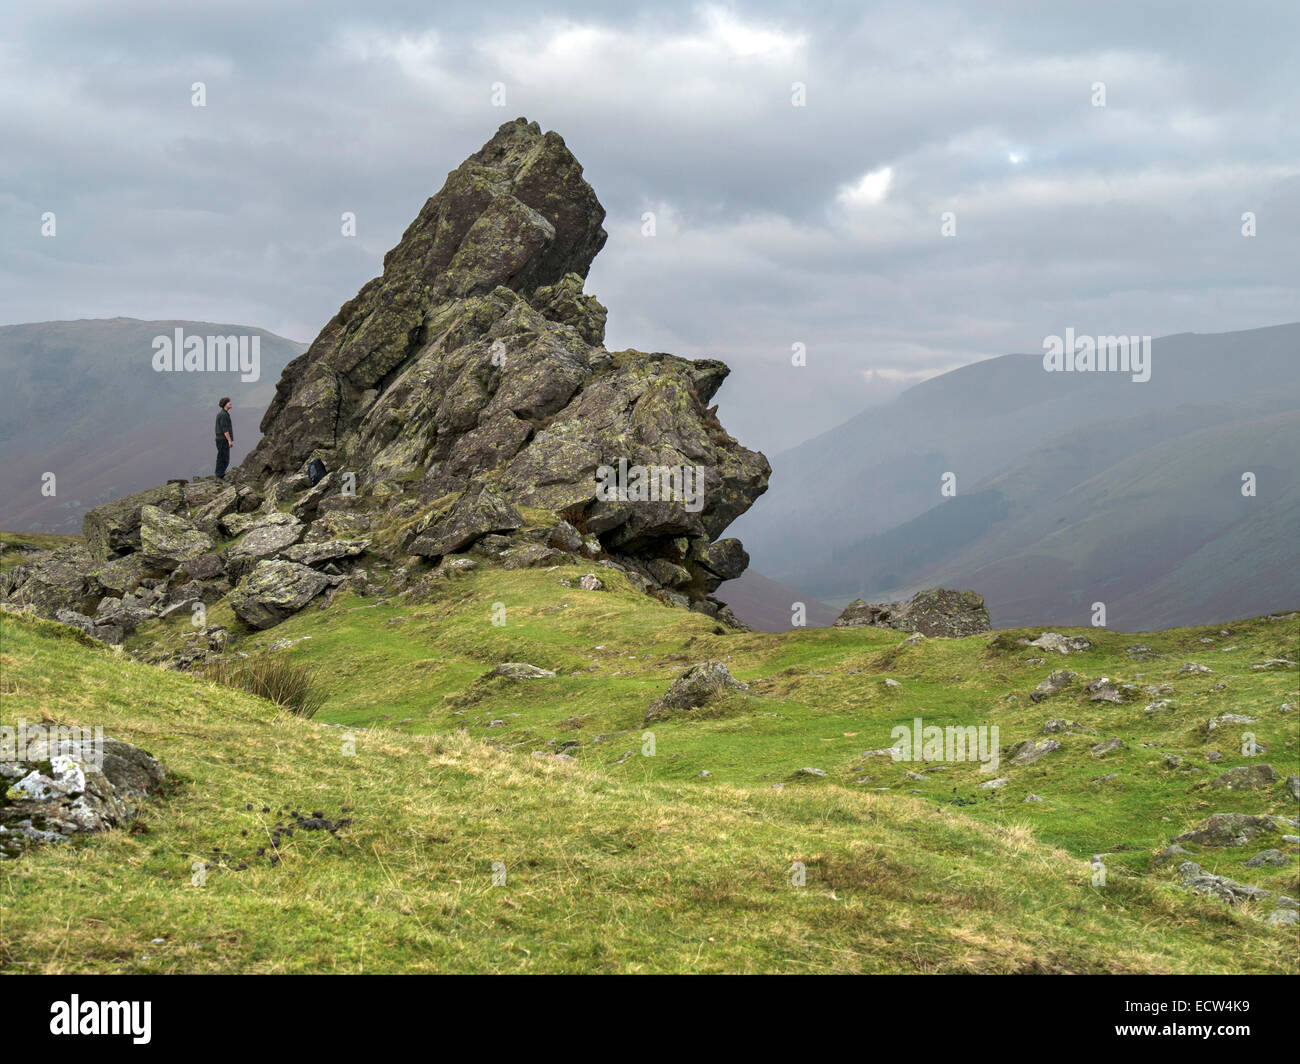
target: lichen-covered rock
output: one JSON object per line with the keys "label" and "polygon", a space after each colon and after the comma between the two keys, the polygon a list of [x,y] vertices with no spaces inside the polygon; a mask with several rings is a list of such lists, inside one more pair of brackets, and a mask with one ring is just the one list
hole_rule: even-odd
{"label": "lichen-covered rock", "polygon": [[748,692],[749,686],[734,678],[725,664],[718,661],[706,661],[690,667],[674,680],[666,692],[648,708],[645,720],[650,721],[694,709],[713,701],[731,691]]}
{"label": "lichen-covered rock", "polygon": [[90,575],[102,590],[120,595],[133,591],[140,586],[141,579],[145,576],[145,568],[143,560],[137,552],[115,558],[94,569]]}
{"label": "lichen-covered rock", "polygon": [[195,527],[209,535],[217,535],[218,523],[220,519],[230,513],[236,512],[239,502],[239,491],[233,487],[224,487],[216,493],[196,512],[192,514],[191,521]]}
{"label": "lichen-covered rock", "polygon": [[1030,740],[1015,745],[1010,752],[1010,765],[1023,766],[1032,764],[1048,754],[1061,749],[1062,745],[1058,740],[1050,739]]}
{"label": "lichen-covered rock", "polygon": [[523,519],[515,508],[487,488],[464,492],[450,507],[431,515],[428,524],[417,530],[417,534],[407,547],[410,553],[426,557],[436,557],[461,551],[487,533],[511,531],[522,527]]}
{"label": "lichen-covered rock", "polygon": [[1263,900],[1273,897],[1272,892],[1247,884],[1243,884],[1223,876],[1207,873],[1196,862],[1186,861],[1179,865],[1178,870],[1184,884],[1196,892],[1216,897],[1230,904],[1235,904],[1244,900]]}
{"label": "lichen-covered rock", "polygon": [[140,529],[143,507],[152,506],[167,513],[174,513],[184,505],[182,486],[178,483],[170,482],[162,486],[149,489],[102,505],[89,510],[83,519],[83,536],[93,557],[102,562],[121,554],[133,552],[140,548]]}
{"label": "lichen-covered rock", "polygon": [[370,526],[370,520],[367,514],[343,511],[332,511],[319,515],[304,538],[305,543],[316,543],[334,540],[349,540],[361,538]]}
{"label": "lichen-covered rock", "polygon": [[213,546],[211,537],[195,528],[188,520],[171,514],[153,505],[144,505],[141,510],[140,527],[140,556],[144,563],[157,569],[172,570],[185,561],[210,552]]}
{"label": "lichen-covered rock", "polygon": [[[704,540],[690,593],[701,596],[744,566],[739,543],[713,550],[707,546],[765,490],[770,470],[764,456],[744,449],[725,433],[708,403],[728,372],[720,362],[602,348],[604,308],[581,288],[593,257],[604,243],[603,210],[560,137],[522,119],[504,124],[491,141],[451,174],[385,259],[384,272],[341,309],[304,354],[287,366],[262,424],[263,438],[242,465],[242,474],[253,479],[295,472],[310,455],[322,456],[331,469],[360,469],[363,482],[417,483],[425,501],[458,495],[490,483],[491,498],[509,506],[582,513],[586,532],[599,536],[599,548],[659,558],[665,541],[682,537]],[[596,470],[622,467],[698,471],[700,492],[665,498],[604,498]],[[428,558],[465,548],[473,523],[463,530],[430,524],[409,549]],[[520,526],[498,523],[480,525],[487,533]]]}
{"label": "lichen-covered rock", "polygon": [[224,572],[225,564],[220,555],[208,553],[183,561],[180,567],[184,574],[192,579],[209,580],[217,578]]}
{"label": "lichen-covered rock", "polygon": [[332,560],[355,557],[363,553],[372,543],[367,538],[358,540],[331,540],[322,542],[302,543],[288,547],[280,552],[282,558],[305,565],[316,566]]}
{"label": "lichen-covered rock", "polygon": [[1241,765],[1225,772],[1216,778],[1211,785],[1214,789],[1239,790],[1250,790],[1269,789],[1276,781],[1279,775],[1270,764]]}
{"label": "lichen-covered rock", "polygon": [[75,738],[29,736],[15,751],[19,759],[0,761],[0,859],[15,856],[32,843],[65,841],[72,834],[103,830],[123,824],[135,816],[143,799],[157,790],[166,775],[163,766],[142,749],[122,741],[80,735]]}
{"label": "lichen-covered rock", "polygon": [[91,574],[96,567],[95,560],[87,549],[77,544],[68,544],[52,551],[31,562],[16,567],[0,575],[0,586],[4,600],[16,605],[30,605],[41,616],[52,619],[60,609],[84,612],[92,611],[100,593],[98,581]]}
{"label": "lichen-covered rock", "polygon": [[1188,842],[1208,846],[1241,846],[1262,835],[1278,833],[1278,828],[1269,816],[1229,813],[1215,813],[1192,830],[1174,838],[1173,842]]}
{"label": "lichen-covered rock", "polygon": [[508,662],[497,665],[492,671],[488,673],[486,678],[499,678],[514,681],[543,678],[555,678],[556,672],[526,663]]}
{"label": "lichen-covered rock", "polygon": [[1036,640],[1028,641],[1026,645],[1049,651],[1065,654],[1083,652],[1091,649],[1092,643],[1085,637],[1067,636],[1054,632],[1043,632]]}
{"label": "lichen-covered rock", "polygon": [[260,562],[242,579],[229,596],[230,605],[238,617],[253,628],[264,629],[274,626],[302,608],[331,583],[330,578],[307,566],[284,560],[270,560]]}
{"label": "lichen-covered rock", "polygon": [[1039,683],[1030,696],[1032,702],[1037,703],[1058,694],[1078,678],[1076,674],[1063,669],[1053,671],[1049,676]]}
{"label": "lichen-covered rock", "polygon": [[1122,683],[1103,676],[1089,683],[1085,689],[1090,701],[1099,702],[1121,703],[1137,695],[1138,690],[1134,685]]}
{"label": "lichen-covered rock", "polygon": [[849,604],[835,622],[835,626],[867,626],[888,627],[909,632],[917,632],[929,638],[939,637],[954,638],[991,631],[988,611],[981,596],[973,591],[957,591],[945,589],[928,589],[918,592],[908,603],[870,604],[859,599]]}
{"label": "lichen-covered rock", "polygon": [[[710,402],[729,371],[721,361],[604,348],[605,308],[582,289],[592,260],[605,241],[604,211],[561,137],[521,118],[507,124],[449,176],[384,259],[383,274],[364,285],[283,372],[253,451],[226,479],[171,483],[89,511],[84,525],[90,560],[102,563],[130,554],[147,569],[185,570],[186,581],[236,580],[238,601],[261,624],[275,623],[283,610],[260,607],[252,565],[277,556],[328,565],[351,554],[289,548],[357,539],[373,528],[385,561],[400,550],[431,560],[469,548],[486,537],[520,531],[514,542],[480,550],[510,566],[616,556],[634,585],[732,624],[731,611],[707,598],[720,582],[740,575],[748,561],[739,541],[717,537],[766,490],[770,465],[726,434]],[[130,565],[114,569],[103,586],[83,580],[92,566],[73,565],[70,573],[0,575],[0,596],[11,600],[21,585],[49,616],[59,607],[87,614],[101,592],[125,596],[145,578]],[[331,471],[313,487],[303,471],[317,458]],[[245,537],[216,558],[211,539]],[[657,560],[658,578],[652,581],[644,565]],[[300,575],[295,590],[315,585]]]}
{"label": "lichen-covered rock", "polygon": [[228,552],[229,559],[236,562],[271,558],[299,541],[304,533],[305,527],[296,521],[291,523],[267,524],[251,528]]}
{"label": "lichen-covered rock", "polygon": [[153,619],[156,615],[153,610],[137,601],[133,594],[126,594],[119,599],[108,597],[100,601],[95,617],[96,626],[115,627],[128,634],[141,624]]}

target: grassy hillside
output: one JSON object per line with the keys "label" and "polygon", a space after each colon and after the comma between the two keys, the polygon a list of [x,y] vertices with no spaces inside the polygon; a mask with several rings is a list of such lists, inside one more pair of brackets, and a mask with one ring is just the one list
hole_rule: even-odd
{"label": "grassy hillside", "polygon": [[[474,572],[440,585],[426,603],[346,597],[258,634],[214,608],[208,623],[228,623],[238,651],[293,639],[280,653],[311,663],[331,697],[314,722],[282,715],[266,702],[86,644],[60,625],[0,616],[3,717],[90,724],[149,749],[172,769],[170,793],[148,805],[137,827],[0,864],[0,969],[11,971],[1297,971],[1296,931],[1262,924],[1269,905],[1228,906],[1181,890],[1171,864],[1154,870],[1151,855],[1211,811],[1297,813],[1282,791],[1231,793],[1210,787],[1219,771],[1255,760],[1296,772],[1298,715],[1278,712],[1295,694],[1296,670],[1252,670],[1269,657],[1297,658],[1295,618],[1143,636],[1150,651],[1127,653],[1135,638],[1088,630],[1097,649],[1066,658],[985,636],[904,646],[892,630],[803,630],[777,635],[725,633],[706,617],[666,608],[602,571],[610,592],[564,589],[579,569]],[[868,752],[890,744],[890,728],[920,715],[927,723],[998,724],[1004,750],[1060,716],[1096,732],[1055,735],[1065,746],[1031,766],[998,768],[1009,784],[990,791],[975,764],[904,765]],[[645,708],[689,662],[718,657],[752,688],[688,717],[654,723],[654,756],[646,756]],[[1081,684],[1037,706],[1026,695],[1054,667],[1174,688],[1170,713],[1085,701]],[[1260,844],[1195,854],[1204,868],[1296,896],[1296,867],[1245,868]],[[336,837],[301,832],[282,842],[278,864],[256,854],[284,809],[353,819]],[[1265,758],[1239,756],[1236,732],[1205,733],[1206,718],[1230,710],[1251,715]],[[558,671],[556,677],[515,683],[481,677],[500,661],[523,661]],[[192,632],[181,622],[136,636],[181,645]],[[1107,885],[1091,886],[1089,858],[1106,853]],[[205,887],[190,886],[193,861],[212,862]],[[1114,735],[1124,748],[1099,758],[1088,746]],[[1206,662],[1215,675],[1180,673],[1184,661]],[[806,866],[806,886],[791,885],[793,862]],[[506,884],[492,886],[494,861],[505,867]]]}

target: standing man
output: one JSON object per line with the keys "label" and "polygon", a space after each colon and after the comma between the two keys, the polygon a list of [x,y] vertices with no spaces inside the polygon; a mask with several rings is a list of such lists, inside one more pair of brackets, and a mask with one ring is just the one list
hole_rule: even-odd
{"label": "standing man", "polygon": [[218,479],[222,479],[229,465],[230,449],[233,444],[233,431],[230,411],[233,405],[229,397],[222,397],[219,401],[220,412],[217,416],[215,426],[217,456],[215,474]]}

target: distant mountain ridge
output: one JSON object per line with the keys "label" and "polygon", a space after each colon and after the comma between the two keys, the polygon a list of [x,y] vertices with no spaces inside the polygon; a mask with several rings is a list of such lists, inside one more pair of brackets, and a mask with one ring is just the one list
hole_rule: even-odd
{"label": "distant mountain ridge", "polygon": [[[218,398],[228,394],[233,400],[237,442],[233,459],[237,464],[257,440],[257,428],[285,365],[306,346],[251,326],[180,320],[152,321],[120,317],[0,326],[0,371],[6,386],[0,405],[0,444],[6,459],[0,466],[0,529],[77,534],[84,512],[96,503],[156,484],[162,480],[211,471],[214,455],[212,428]],[[184,336],[258,338],[260,361],[257,381],[243,381],[239,371],[157,372],[153,365],[155,337],[174,339],[178,328]],[[55,473],[55,496],[41,494],[43,474]]]}
{"label": "distant mountain ridge", "polygon": [[[1296,420],[1300,412],[1300,323],[1227,334],[1181,334],[1154,340],[1151,381],[1135,384],[1126,373],[1046,373],[1039,355],[1008,355],[963,367],[919,385],[775,459],[769,497],[737,523],[757,570],[827,601],[898,598],[923,586],[971,587],[985,595],[995,625],[1087,623],[1092,602],[1106,602],[1109,623],[1129,630],[1198,623],[1283,609],[1300,602],[1296,509],[1300,496]],[[1241,476],[1255,473],[1258,494],[1242,496]],[[945,472],[956,475],[956,496],[939,494]]]}

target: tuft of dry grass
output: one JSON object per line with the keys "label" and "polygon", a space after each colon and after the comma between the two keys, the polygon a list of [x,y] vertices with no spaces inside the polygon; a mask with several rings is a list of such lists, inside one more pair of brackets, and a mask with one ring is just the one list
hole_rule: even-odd
{"label": "tuft of dry grass", "polygon": [[296,716],[311,720],[327,700],[327,693],[316,681],[314,668],[307,663],[267,653],[244,659],[226,659],[208,664],[202,671],[204,678],[221,685],[242,690],[272,702]]}

